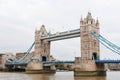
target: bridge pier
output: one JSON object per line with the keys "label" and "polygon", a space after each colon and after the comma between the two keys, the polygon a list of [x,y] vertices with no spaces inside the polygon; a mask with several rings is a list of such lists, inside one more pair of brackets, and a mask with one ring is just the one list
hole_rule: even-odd
{"label": "bridge pier", "polygon": [[26,73],[35,73],[33,74],[37,73],[35,74],[41,73],[39,74],[52,73],[52,74],[57,72],[56,71],[55,65],[47,66],[47,67],[42,65],[44,64],[41,62],[31,62],[29,63],[28,64],[26,69]]}
{"label": "bridge pier", "polygon": [[90,12],[89,11],[86,17],[87,18],[82,19],[84,18],[81,18],[80,25],[81,46],[81,58],[76,58],[75,61],[75,66],[74,75],[77,76],[106,76],[106,67],[104,63],[96,63],[95,60],[99,60],[100,58],[100,50],[99,41],[97,40],[93,37],[92,36],[90,33],[93,32],[97,34],[99,34],[100,30],[99,32],[99,23],[98,19],[96,20],[93,18]]}
{"label": "bridge pier", "polygon": [[52,56],[50,54],[50,41],[46,40],[41,40],[41,38],[43,35],[47,35],[51,34],[47,32],[44,25],[42,25],[40,29],[41,30],[36,30],[35,33],[35,48],[34,46],[35,50],[34,55],[34,59],[29,62],[27,68],[26,69],[26,73],[55,73],[56,71],[55,65],[50,65],[44,66],[43,62],[50,61],[52,61]]}
{"label": "bridge pier", "polygon": [[95,61],[93,60],[83,60],[79,58],[76,58],[75,63],[74,77],[75,76],[106,76],[106,69],[107,71],[106,66],[104,63],[95,63]]}
{"label": "bridge pier", "polygon": [[45,66],[41,60],[42,58],[42,56],[37,56],[39,57],[35,57],[32,59],[31,60],[27,65],[26,70],[25,69],[26,73],[37,73],[38,75],[38,73],[42,74],[47,73],[52,73],[52,74],[56,72],[56,70],[55,65],[49,65]]}
{"label": "bridge pier", "polygon": [[43,70],[43,66],[42,62],[36,61],[39,59],[31,59],[31,60],[27,65],[25,72],[28,73],[38,73],[42,71]]}

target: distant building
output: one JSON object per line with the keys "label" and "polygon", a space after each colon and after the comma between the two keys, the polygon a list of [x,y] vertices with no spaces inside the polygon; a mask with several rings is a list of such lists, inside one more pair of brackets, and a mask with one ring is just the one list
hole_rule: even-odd
{"label": "distant building", "polygon": [[2,64],[2,56],[6,54],[4,53],[0,53],[0,64]]}
{"label": "distant building", "polygon": [[12,61],[16,58],[15,57],[12,53],[0,53],[0,69],[6,68],[5,67],[5,63],[11,61]]}
{"label": "distant building", "polygon": [[[26,62],[30,60],[34,55],[34,52],[30,52],[28,55],[28,53],[24,53],[20,52],[21,53],[16,53],[16,58],[17,60],[22,59],[21,61]],[[24,59],[23,56],[26,56]]]}
{"label": "distant building", "polygon": [[109,63],[108,65],[108,69],[118,71],[116,70],[120,70],[120,63]]}
{"label": "distant building", "polygon": [[25,53],[23,53],[19,52],[21,53],[16,53],[16,59],[18,59],[25,55]]}

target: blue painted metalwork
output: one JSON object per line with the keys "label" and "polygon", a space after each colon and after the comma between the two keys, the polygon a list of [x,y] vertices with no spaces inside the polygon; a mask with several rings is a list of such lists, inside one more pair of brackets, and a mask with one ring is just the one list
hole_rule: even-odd
{"label": "blue painted metalwork", "polygon": [[95,34],[94,32],[91,32],[91,35],[94,37],[102,44],[107,48],[112,51],[120,55],[120,47],[114,44],[103,37],[99,34]]}
{"label": "blue painted metalwork", "polygon": [[95,60],[96,63],[120,63],[120,60]]}
{"label": "blue painted metalwork", "polygon": [[18,60],[15,61],[19,61],[19,62],[25,58],[29,53],[32,49],[35,44],[35,42],[34,42],[27,51],[27,53],[26,51],[24,56],[23,56]]}
{"label": "blue painted metalwork", "polygon": [[13,65],[20,66],[26,66],[27,64],[27,62],[23,62],[19,63],[17,62],[13,62],[15,63],[6,63],[5,66],[15,66]]}
{"label": "blue painted metalwork", "polygon": [[6,66],[17,65],[25,65],[29,62],[22,62],[23,59],[28,55],[29,55],[29,53],[32,49],[35,43],[36,42],[34,42],[27,51],[27,52],[24,53],[26,54],[19,59],[16,59],[12,61],[11,61],[6,58],[7,63],[5,64]]}
{"label": "blue painted metalwork", "polygon": [[[63,63],[70,64],[74,64],[74,61],[44,61],[43,64],[45,66],[49,66],[59,64],[65,64]],[[120,60],[95,60],[96,63],[120,63]],[[20,66],[26,66],[27,64],[27,62],[23,62],[19,63],[20,62],[17,62],[13,63],[6,63],[5,66],[15,66],[13,65]]]}

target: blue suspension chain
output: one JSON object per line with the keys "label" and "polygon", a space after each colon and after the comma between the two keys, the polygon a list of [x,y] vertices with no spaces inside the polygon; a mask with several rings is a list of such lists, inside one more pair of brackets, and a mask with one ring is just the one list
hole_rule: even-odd
{"label": "blue suspension chain", "polygon": [[104,38],[100,35],[98,35],[93,32],[89,33],[99,41],[99,42],[112,51],[120,55],[120,50],[119,52],[120,49],[117,49],[120,47],[118,46],[117,46],[106,39]]}

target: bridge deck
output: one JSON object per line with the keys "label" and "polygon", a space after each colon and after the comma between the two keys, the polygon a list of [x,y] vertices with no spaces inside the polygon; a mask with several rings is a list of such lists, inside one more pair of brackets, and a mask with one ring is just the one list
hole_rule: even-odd
{"label": "bridge deck", "polygon": [[[58,64],[64,64],[62,63],[70,64],[74,64],[74,61],[47,61],[43,62],[44,66],[48,66]],[[95,60],[96,63],[120,63],[120,60]],[[21,66],[26,66],[27,64],[27,62],[22,62],[20,63],[16,62],[14,63],[6,63],[5,66],[14,66],[12,65]]]}
{"label": "bridge deck", "polygon": [[73,62],[75,61],[46,61],[48,62],[43,62],[44,66],[47,66],[59,64],[64,64],[65,63],[70,65],[75,63]]}
{"label": "bridge deck", "polygon": [[42,40],[54,41],[58,40],[67,39],[76,37],[80,37],[80,29],[77,29],[73,30],[62,32],[59,33],[59,32],[55,34],[45,35],[44,35],[39,39]]}
{"label": "bridge deck", "polygon": [[20,63],[16,62],[14,63],[6,63],[5,66],[15,66],[13,65],[20,66],[26,66],[27,64],[27,62],[22,62]]}
{"label": "bridge deck", "polygon": [[120,60],[95,60],[96,63],[120,63]]}

